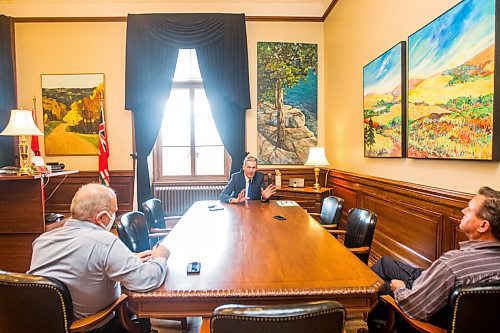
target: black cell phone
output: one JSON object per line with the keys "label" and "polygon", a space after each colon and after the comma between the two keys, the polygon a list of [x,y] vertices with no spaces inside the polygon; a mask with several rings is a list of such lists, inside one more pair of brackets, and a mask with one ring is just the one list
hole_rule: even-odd
{"label": "black cell phone", "polygon": [[200,273],[201,265],[201,263],[199,262],[189,262],[187,268],[187,273],[190,274],[195,274]]}
{"label": "black cell phone", "polygon": [[286,217],[284,217],[280,215],[278,215],[274,216],[275,219],[280,220],[286,220]]}
{"label": "black cell phone", "polygon": [[212,211],[224,210],[224,207],[216,205],[212,206],[209,206],[209,210]]}

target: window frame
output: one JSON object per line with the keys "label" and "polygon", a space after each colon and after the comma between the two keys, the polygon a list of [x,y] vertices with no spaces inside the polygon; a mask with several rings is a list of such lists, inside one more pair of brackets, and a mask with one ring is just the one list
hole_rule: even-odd
{"label": "window frame", "polygon": [[208,183],[212,184],[216,183],[225,184],[228,178],[230,170],[231,160],[230,156],[224,147],[224,175],[196,175],[196,152],[195,137],[194,114],[194,95],[196,89],[204,89],[203,82],[197,79],[188,79],[190,80],[174,81],[172,84],[172,90],[177,89],[188,89],[190,98],[190,118],[191,136],[190,140],[191,166],[191,175],[168,176],[162,175],[162,156],[161,127],[153,151],[153,180],[154,184],[193,184],[197,183],[202,184]]}

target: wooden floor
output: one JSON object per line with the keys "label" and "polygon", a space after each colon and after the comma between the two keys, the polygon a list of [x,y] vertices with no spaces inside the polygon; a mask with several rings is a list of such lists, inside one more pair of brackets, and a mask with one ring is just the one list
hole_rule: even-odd
{"label": "wooden floor", "polygon": [[[180,321],[167,320],[159,319],[151,319],[152,328],[160,333],[182,333]],[[188,317],[187,321],[188,323],[188,329],[187,333],[198,333],[200,329],[201,325],[201,317]]]}

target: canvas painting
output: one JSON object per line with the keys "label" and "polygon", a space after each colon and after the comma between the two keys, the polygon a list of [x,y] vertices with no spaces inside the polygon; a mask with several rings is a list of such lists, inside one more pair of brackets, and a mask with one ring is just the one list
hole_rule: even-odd
{"label": "canvas painting", "polygon": [[497,134],[495,130],[498,126],[498,117],[495,111],[494,75],[496,63],[495,44],[495,0],[464,0],[433,21],[409,37],[408,44],[409,56],[408,129],[408,143],[407,156],[414,158],[479,160],[491,160],[498,159],[498,144],[494,138]]}
{"label": "canvas painting", "polygon": [[406,94],[406,42],[400,42],[365,66],[363,70],[363,84],[364,96],[363,100],[364,128],[364,157],[405,157],[405,136]]}
{"label": "canvas painting", "polygon": [[46,155],[98,155],[99,149],[99,141],[98,134],[101,108],[103,107],[104,85],[104,74],[73,74],[63,75],[43,74],[42,79],[42,96],[45,151]]}
{"label": "canvas painting", "polygon": [[302,164],[307,160],[309,149],[317,145],[317,75],[318,63],[317,44],[273,42],[258,42],[257,47],[257,119],[258,141],[258,160],[260,164],[280,164],[284,165],[297,164]]}

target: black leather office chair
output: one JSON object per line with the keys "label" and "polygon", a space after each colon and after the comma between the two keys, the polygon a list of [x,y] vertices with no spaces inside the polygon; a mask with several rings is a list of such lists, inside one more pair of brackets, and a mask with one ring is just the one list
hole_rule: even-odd
{"label": "black leather office chair", "polygon": [[[307,333],[311,332],[320,333],[339,333],[343,331],[346,313],[344,307],[339,303],[335,301],[319,301],[299,304],[269,306],[225,305],[219,307],[215,309],[210,319],[210,332],[215,333],[253,333],[257,332],[262,333],[273,333],[277,332],[298,333]],[[205,321],[202,326],[207,326]],[[200,332],[204,332],[203,327]]]}
{"label": "black leather office chair", "polygon": [[119,222],[116,226],[117,232],[119,237],[126,246],[133,252],[137,253],[152,249],[151,248],[150,239],[148,229],[145,218],[144,214],[140,212],[136,211],[132,211],[121,215],[119,221]]}
{"label": "black leather office chair", "polygon": [[56,279],[45,277],[25,274],[0,271],[0,332],[49,332],[53,333],[66,332],[84,332],[102,323],[116,310],[123,328],[123,332],[140,332],[139,325],[129,320],[125,302],[127,296],[123,293],[119,299],[105,309],[88,317],[74,321],[73,316],[72,300],[69,291],[65,285]]}
{"label": "black leather office chair", "polygon": [[308,213],[312,216],[317,219],[322,226],[328,231],[338,229],[344,203],[344,199],[334,196],[327,196],[323,201],[320,215],[317,213]]}
{"label": "black leather office chair", "polygon": [[377,220],[377,215],[370,211],[362,208],[353,208],[348,212],[347,221],[347,226],[346,230],[332,230],[331,233],[335,235],[344,234],[344,245],[367,265],[368,261]]}
{"label": "black leather office chair", "polygon": [[480,284],[461,287],[456,288],[451,292],[448,307],[448,312],[447,329],[440,328],[429,323],[416,320],[409,317],[401,310],[396,302],[391,296],[385,295],[380,298],[390,307],[389,318],[386,325],[380,332],[393,332],[396,313],[417,332],[442,333],[448,332],[457,333],[494,332],[498,330],[500,326],[500,318],[499,314],[500,304],[500,282],[494,283]]}
{"label": "black leather office chair", "polygon": [[[150,248],[156,244],[151,244],[151,239],[155,240],[164,237],[169,233],[149,233],[148,228],[144,214],[142,212],[132,211],[121,215],[117,227],[117,232],[119,237],[122,241],[132,252],[137,253],[152,249]],[[173,320],[181,320],[182,331],[187,332],[187,318],[177,318]]]}
{"label": "black leather office chair", "polygon": [[146,201],[142,204],[143,209],[146,219],[150,233],[159,233],[169,232],[172,228],[177,222],[180,218],[180,216],[173,216],[165,217],[165,216],[162,204],[159,199],[154,198]]}

